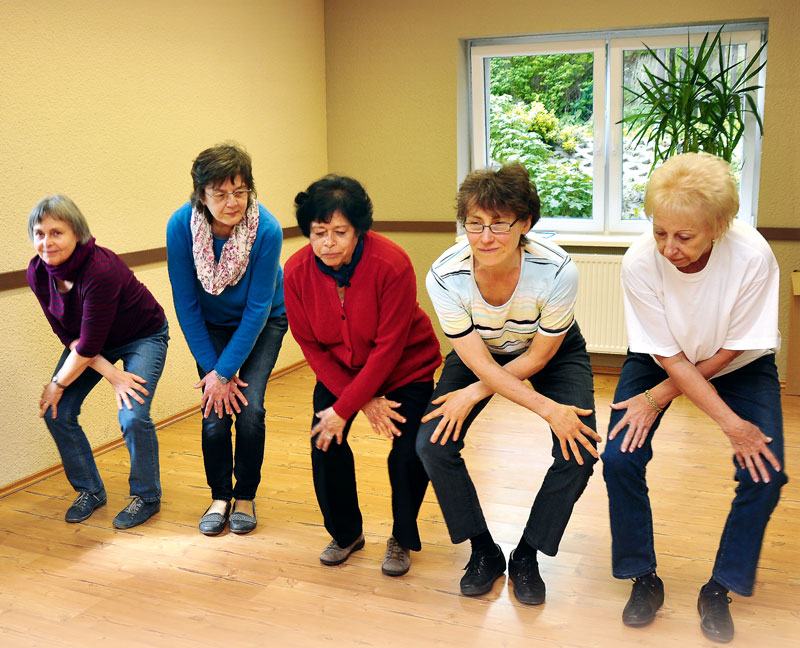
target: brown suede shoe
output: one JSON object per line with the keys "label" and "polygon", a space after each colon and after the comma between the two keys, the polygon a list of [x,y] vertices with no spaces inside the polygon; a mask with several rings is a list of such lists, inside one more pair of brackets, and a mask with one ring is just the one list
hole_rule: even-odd
{"label": "brown suede shoe", "polygon": [[365,544],[363,532],[352,544],[344,548],[339,546],[333,539],[323,551],[320,556],[320,561],[324,564],[330,566],[338,565],[346,561],[352,553],[363,548]]}

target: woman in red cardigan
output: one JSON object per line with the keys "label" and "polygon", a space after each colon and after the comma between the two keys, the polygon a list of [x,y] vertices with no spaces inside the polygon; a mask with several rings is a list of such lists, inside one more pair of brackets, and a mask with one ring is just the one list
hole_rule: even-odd
{"label": "woman in red cardigan", "polygon": [[372,204],[362,185],[351,178],[329,175],[314,183],[295,198],[298,226],[311,243],[294,254],[285,265],[285,300],[290,329],[317,377],[313,398],[314,415],[311,432],[311,450],[314,485],[326,528],[333,539],[319,557],[324,565],[338,565],[364,546],[362,518],[358,503],[353,455],[346,438],[356,413],[363,411],[375,432],[393,440],[388,462],[394,523],[381,570],[392,577],[407,573],[410,565],[409,550],[421,550],[416,518],[429,480],[414,448],[420,420],[433,391],[433,374],[442,359],[430,320],[416,302],[416,277],[408,255],[393,242],[369,230],[372,224]]}

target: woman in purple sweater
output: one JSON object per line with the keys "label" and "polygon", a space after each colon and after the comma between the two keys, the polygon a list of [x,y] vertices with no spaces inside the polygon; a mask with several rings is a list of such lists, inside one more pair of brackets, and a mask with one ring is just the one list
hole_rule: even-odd
{"label": "woman in purple sweater", "polygon": [[[131,457],[129,482],[132,501],[114,518],[113,525],[121,529],[131,528],[144,522],[160,510],[161,491],[157,435],[150,413],[150,405],[164,366],[169,336],[164,311],[152,295],[118,256],[110,250],[96,245],[84,216],[68,196],[57,195],[44,197],[33,209],[28,219],[28,232],[37,254],[29,263],[27,280],[38,300],[50,325],[65,347],[50,381],[45,385],[39,404],[40,413],[57,445],[68,481],[79,494],[65,515],[66,522],[80,522],[90,517],[94,510],[106,504],[107,496],[88,441],[77,419],[83,400],[104,376],[114,389],[122,432]],[[122,359],[124,370],[113,366]]]}

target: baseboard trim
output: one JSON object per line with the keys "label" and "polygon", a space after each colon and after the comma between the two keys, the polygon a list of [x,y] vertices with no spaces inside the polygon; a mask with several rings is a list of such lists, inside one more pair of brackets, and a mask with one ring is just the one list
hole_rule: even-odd
{"label": "baseboard trim", "polygon": [[[59,463],[55,465],[37,472],[0,488],[0,499],[19,491],[63,471],[63,464]],[[156,431],[185,419],[199,412],[198,404],[155,423]],[[306,360],[302,360],[272,372],[269,381],[279,378],[295,371],[307,365]],[[93,449],[93,455],[96,457],[124,445],[124,439],[121,437]]]}

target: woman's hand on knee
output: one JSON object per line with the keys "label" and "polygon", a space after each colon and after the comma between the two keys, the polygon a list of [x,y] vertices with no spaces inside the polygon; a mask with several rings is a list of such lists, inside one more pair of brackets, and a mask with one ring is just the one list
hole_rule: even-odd
{"label": "woman's hand on knee", "polygon": [[632,452],[643,446],[651,428],[658,415],[658,411],[653,408],[642,393],[620,402],[611,404],[611,408],[615,410],[626,410],[623,416],[609,433],[608,437],[609,441],[614,439],[618,433],[628,427],[620,447],[621,452]]}
{"label": "woman's hand on knee", "polygon": [[338,415],[332,407],[327,408],[314,415],[320,420],[312,427],[310,435],[312,438],[316,437],[315,444],[318,449],[324,452],[328,449],[332,441],[336,440],[337,445],[342,445],[344,429],[347,421]]}
{"label": "woman's hand on knee", "polygon": [[231,399],[231,387],[234,383],[233,380],[227,383],[220,382],[216,375],[214,369],[205,375],[199,382],[194,385],[194,388],[202,389],[201,406],[204,418],[207,418],[213,410],[220,419],[224,414],[232,414]]}
{"label": "woman's hand on knee", "polygon": [[755,483],[762,480],[766,483],[770,483],[770,477],[768,469],[763,460],[764,458],[777,471],[781,471],[781,465],[767,445],[773,440],[766,435],[755,425],[740,418],[736,425],[723,430],[730,440],[737,462],[742,469],[747,469]]}
{"label": "woman's hand on knee", "polygon": [[570,460],[570,451],[579,465],[583,465],[584,462],[578,447],[579,444],[594,458],[598,457],[597,449],[588,439],[600,442],[601,438],[599,434],[587,426],[580,420],[579,416],[587,416],[591,414],[592,410],[555,403],[552,409],[545,418],[549,424],[553,432],[559,440],[563,458],[568,461]]}
{"label": "woman's hand on knee", "polygon": [[384,397],[373,397],[361,409],[375,432],[383,435],[390,439],[396,436],[401,436],[402,432],[395,426],[393,420],[404,424],[407,419],[395,410],[401,406],[400,402],[389,400]]}
{"label": "woman's hand on knee", "polygon": [[40,418],[44,417],[48,408],[51,408],[52,418],[57,419],[57,405],[63,394],[63,389],[54,383],[49,381],[44,387],[39,404],[40,409],[39,414]]}
{"label": "woman's hand on knee", "polygon": [[470,387],[445,393],[433,400],[431,404],[439,406],[425,415],[420,421],[424,423],[441,416],[441,418],[430,438],[430,442],[445,445],[452,434],[452,441],[457,441],[460,437],[463,424],[469,414],[478,401]]}
{"label": "woman's hand on knee", "polygon": [[241,408],[247,406],[248,402],[241,390],[242,387],[247,387],[248,383],[244,382],[238,375],[234,375],[229,384],[229,400],[230,406],[234,409],[237,414],[241,413]]}
{"label": "woman's hand on knee", "polygon": [[149,395],[149,391],[143,386],[146,382],[145,379],[133,373],[115,368],[106,377],[115,392],[115,398],[119,411],[125,407],[129,410],[133,409],[130,399],[132,398],[140,404],[144,404],[144,400],[139,394]]}

